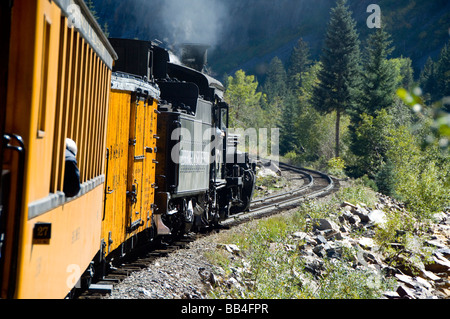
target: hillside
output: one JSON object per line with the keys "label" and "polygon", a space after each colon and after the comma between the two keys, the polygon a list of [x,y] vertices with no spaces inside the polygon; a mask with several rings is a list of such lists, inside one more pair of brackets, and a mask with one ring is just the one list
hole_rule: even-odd
{"label": "hillside", "polygon": [[[300,0],[192,0],[188,1],[172,0],[131,0],[127,1],[109,0],[92,0],[101,26],[107,23],[110,36],[153,40],[158,39],[168,46],[172,46],[185,42],[199,42],[211,45],[209,60],[210,66],[217,75],[226,73],[230,74],[240,68],[259,75],[264,74],[265,66],[274,56],[278,56],[285,62],[296,42],[301,37],[309,43],[314,59],[319,57],[329,16],[330,8],[334,6],[335,0],[318,0],[314,1]],[[435,57],[449,37],[450,23],[450,2],[446,0],[419,1],[401,0],[379,0],[385,26],[392,35],[395,51],[392,55],[410,57],[417,72],[422,67],[429,56]],[[348,2],[355,18],[362,43],[372,30],[367,28],[366,20],[369,15],[366,11],[367,7],[374,0],[349,0]]]}

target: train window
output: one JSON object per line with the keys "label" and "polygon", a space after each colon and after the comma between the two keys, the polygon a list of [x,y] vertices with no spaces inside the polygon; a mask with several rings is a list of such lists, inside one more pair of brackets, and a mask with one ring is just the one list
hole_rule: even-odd
{"label": "train window", "polygon": [[52,171],[50,191],[52,193],[63,190],[63,162],[64,158],[67,121],[67,107],[69,79],[71,60],[71,45],[73,33],[73,29],[69,29],[67,25],[67,19],[63,16],[61,19],[59,58],[57,87],[57,94],[55,118],[55,125],[53,151]]}
{"label": "train window", "polygon": [[80,176],[80,180],[82,184],[95,179],[100,182],[103,171],[104,156],[102,152],[105,148],[104,141],[106,126],[105,120],[106,116],[110,71],[80,32],[74,28],[69,27],[67,17],[61,17],[61,23],[58,74],[55,126],[53,150],[51,187],[50,193],[62,192],[65,167],[65,139],[69,138],[75,141],[78,147],[77,160]]}
{"label": "train window", "polygon": [[43,49],[41,69],[41,83],[42,83],[40,95],[40,100],[38,118],[38,127],[37,137],[42,138],[45,136],[46,114],[47,94],[48,84],[48,72],[50,48],[50,30],[51,24],[48,20],[46,16],[44,16],[43,41]]}
{"label": "train window", "polygon": [[220,127],[222,131],[226,132],[227,130],[228,125],[229,109],[228,105],[225,103],[221,102],[219,103],[220,119]]}

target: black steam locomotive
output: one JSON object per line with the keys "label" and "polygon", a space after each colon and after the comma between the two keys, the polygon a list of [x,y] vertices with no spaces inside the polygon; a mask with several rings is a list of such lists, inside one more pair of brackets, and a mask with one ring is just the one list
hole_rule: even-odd
{"label": "black steam locomotive", "polygon": [[140,76],[156,83],[161,90],[157,128],[158,135],[157,148],[155,211],[157,234],[162,235],[179,235],[192,230],[197,231],[205,227],[217,225],[232,214],[248,210],[253,193],[256,177],[255,172],[256,164],[250,161],[248,154],[237,150],[237,137],[228,133],[229,105],[223,101],[225,89],[221,83],[204,72],[207,56],[207,46],[197,45],[183,45],[181,62],[171,61],[171,53],[152,42],[126,39],[109,39],[119,57],[113,70]]}

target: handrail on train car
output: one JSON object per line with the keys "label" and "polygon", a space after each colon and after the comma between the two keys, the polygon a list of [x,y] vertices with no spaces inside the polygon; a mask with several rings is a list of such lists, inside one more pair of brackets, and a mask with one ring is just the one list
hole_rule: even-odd
{"label": "handrail on train car", "polygon": [[[13,243],[11,259],[11,272],[9,276],[9,279],[12,284],[8,284],[7,298],[11,299],[14,298],[16,284],[18,256],[19,252],[19,243],[22,212],[23,200],[23,188],[25,172],[25,158],[26,154],[25,147],[22,137],[14,134],[3,134],[3,141],[5,149],[9,149],[18,153],[19,155],[18,171],[17,176],[17,187],[14,219],[13,230]],[[19,146],[10,143],[14,140]]]}

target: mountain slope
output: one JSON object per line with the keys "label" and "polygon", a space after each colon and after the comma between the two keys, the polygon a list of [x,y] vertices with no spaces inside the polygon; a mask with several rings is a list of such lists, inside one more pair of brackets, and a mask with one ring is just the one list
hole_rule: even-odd
{"label": "mountain slope", "polygon": [[[231,73],[240,68],[262,76],[267,65],[274,56],[278,56],[285,62],[292,48],[300,37],[309,43],[314,58],[318,59],[321,52],[322,42],[326,31],[330,10],[335,4],[334,0],[208,0],[93,0],[101,26],[107,23],[110,36],[153,40],[158,39],[163,41],[168,47],[185,42],[203,42],[211,45],[209,64],[216,74]],[[383,24],[392,37],[395,48],[393,56],[410,57],[417,72],[423,66],[428,56],[435,57],[445,43],[449,40],[450,20],[450,2],[446,0],[418,1],[401,0],[380,0],[376,2],[381,7]],[[349,0],[348,3],[353,13],[363,46],[365,40],[372,30],[367,27],[366,21],[370,14],[366,12],[368,5],[374,0]]]}

